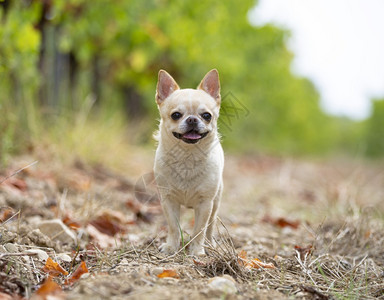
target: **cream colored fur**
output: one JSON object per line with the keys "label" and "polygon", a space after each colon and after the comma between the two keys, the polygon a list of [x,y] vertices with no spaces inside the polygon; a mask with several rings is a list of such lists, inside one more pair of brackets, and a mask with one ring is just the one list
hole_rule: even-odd
{"label": "cream colored fur", "polygon": [[[180,246],[180,205],[195,209],[195,225],[189,250],[191,255],[204,255],[204,241],[206,237],[209,242],[213,244],[213,230],[223,188],[222,175],[224,164],[224,157],[217,130],[217,120],[219,116],[220,104],[220,87],[218,74],[217,70],[211,70],[204,78],[197,89],[181,89],[169,74],[162,70],[159,73],[156,98],[161,118],[158,135],[158,145],[155,158],[154,172],[161,197],[161,202],[165,217],[169,225],[167,241],[159,249],[167,255],[176,252]],[[176,112],[182,115],[180,119],[174,120],[171,115]],[[211,117],[209,121],[203,118],[208,116],[207,112]]]}

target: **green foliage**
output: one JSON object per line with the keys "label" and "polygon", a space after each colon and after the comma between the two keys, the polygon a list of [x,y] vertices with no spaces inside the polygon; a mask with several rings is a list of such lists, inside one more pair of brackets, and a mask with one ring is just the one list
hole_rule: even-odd
{"label": "green foliage", "polygon": [[35,94],[39,81],[39,77],[37,68],[38,52],[40,44],[40,36],[32,24],[35,22],[38,9],[38,5],[33,5],[26,9],[22,3],[16,2],[11,10],[5,16],[0,9],[0,18],[2,21],[0,28],[0,107],[1,114],[0,123],[0,164],[7,160],[7,154],[14,151],[24,142],[29,141],[31,136],[36,132],[35,98]]}
{"label": "green foliage", "polygon": [[[154,98],[158,69],[164,69],[173,75],[182,87],[195,87],[209,69],[218,68],[221,78],[223,102],[220,127],[227,148],[250,152],[260,151],[278,154],[323,154],[335,148],[348,150],[359,135],[359,125],[325,115],[319,107],[319,96],[313,85],[306,79],[293,75],[290,68],[293,56],[286,47],[288,32],[271,25],[260,27],[251,26],[247,19],[248,10],[256,3],[252,0],[240,1],[224,1],[212,0],[201,2],[160,0],[131,1],[115,0],[52,0],[47,2],[33,1],[11,1],[10,9],[2,17],[3,24],[0,28],[0,87],[3,92],[0,96],[2,109],[8,109],[7,118],[0,121],[2,150],[7,151],[17,148],[15,141],[31,140],[44,125],[39,116],[50,114],[49,125],[62,126],[62,122],[55,121],[58,115],[66,116],[80,109],[93,98],[95,102],[94,109],[111,118],[122,111],[126,111],[130,123],[143,129],[141,141],[148,141],[156,124],[157,111]],[[347,124],[349,134],[346,139],[341,124]],[[138,120],[147,120],[138,125]]]}
{"label": "green foliage", "polygon": [[366,139],[367,147],[367,155],[374,157],[382,157],[384,154],[384,99],[376,99],[372,101],[372,116],[368,119],[366,127],[367,127]]}
{"label": "green foliage", "polygon": [[[117,6],[107,5],[105,0],[94,3],[83,1],[72,1],[73,7],[66,12],[63,5],[61,18],[67,21],[63,25],[64,37],[62,41],[62,48],[67,51],[73,50],[83,64],[90,64],[94,55],[102,56],[108,76],[102,80],[116,86],[128,83],[137,87],[147,101],[146,107],[156,108],[152,102],[157,70],[163,68],[172,73],[183,86],[196,86],[198,82],[209,69],[216,67],[220,71],[223,89],[223,94],[230,91],[249,112],[248,117],[233,120],[224,135],[228,137],[228,145],[237,148],[254,149],[292,153],[322,152],[327,145],[324,139],[326,118],[318,106],[318,94],[307,80],[294,77],[290,72],[291,55],[285,46],[287,33],[272,26],[257,28],[251,26],[246,18],[248,10],[252,7],[253,1],[232,2],[212,1],[201,3],[186,1],[147,1],[134,3],[120,2]],[[81,19],[75,12],[82,6]]]}

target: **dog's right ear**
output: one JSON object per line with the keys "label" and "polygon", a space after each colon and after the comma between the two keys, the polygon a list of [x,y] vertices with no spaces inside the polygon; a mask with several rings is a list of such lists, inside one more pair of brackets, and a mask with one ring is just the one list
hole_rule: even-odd
{"label": "dog's right ear", "polygon": [[174,79],[173,80],[172,76],[165,71],[164,70],[160,70],[158,76],[158,81],[156,91],[156,101],[158,105],[159,105],[176,90],[180,89],[178,85]]}

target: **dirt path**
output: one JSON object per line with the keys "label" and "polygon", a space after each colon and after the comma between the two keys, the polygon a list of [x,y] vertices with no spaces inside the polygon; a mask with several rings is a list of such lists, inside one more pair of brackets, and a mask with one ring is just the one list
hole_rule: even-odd
{"label": "dirt path", "polygon": [[[78,161],[65,167],[58,161],[42,161],[0,184],[0,299],[27,298],[31,297],[43,299],[54,294],[57,299],[191,299],[225,298],[230,299],[365,299],[384,298],[384,176],[383,167],[352,162],[320,163],[272,158],[238,157],[228,156],[226,161],[224,198],[219,215],[217,240],[218,246],[203,258],[188,257],[184,251],[167,258],[156,250],[166,235],[165,222],[151,182],[151,156],[139,155],[124,172],[111,171],[102,166],[91,166]],[[183,241],[188,242],[193,222],[192,210],[184,210],[182,219]],[[30,157],[17,159],[1,176],[5,176],[33,161]],[[46,262],[48,256],[63,267],[63,271],[50,269]],[[52,283],[46,284],[47,273],[52,275]],[[80,278],[76,278],[76,271],[84,274]],[[82,260],[88,270],[81,269]]]}

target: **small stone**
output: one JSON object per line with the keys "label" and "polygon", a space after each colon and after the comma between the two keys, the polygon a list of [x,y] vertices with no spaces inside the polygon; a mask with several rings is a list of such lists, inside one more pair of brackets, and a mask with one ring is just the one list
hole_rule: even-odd
{"label": "small stone", "polygon": [[55,248],[55,244],[48,236],[44,234],[38,229],[35,229],[28,232],[27,237],[29,240],[28,244],[40,246],[44,247]]}
{"label": "small stone", "polygon": [[7,251],[3,245],[0,245],[0,253],[6,253]]}
{"label": "small stone", "polygon": [[237,288],[234,280],[231,276],[227,275],[223,275],[225,276],[211,278],[208,283],[209,290],[210,290],[209,294],[212,296],[219,296],[225,294],[233,294],[237,293],[238,289]]}
{"label": "small stone", "polygon": [[29,245],[31,242],[29,238],[27,237],[23,237],[18,239],[18,243],[22,244],[23,245]]}
{"label": "small stone", "polygon": [[71,262],[72,260],[72,258],[68,255],[64,253],[59,253],[61,254],[57,254],[56,256],[58,260],[65,262]]}
{"label": "small stone", "polygon": [[135,234],[128,234],[128,240],[134,243],[137,242],[139,242],[141,239],[139,235]]}
{"label": "small stone", "polygon": [[40,249],[27,249],[29,250],[25,250],[24,252],[29,253],[36,253],[39,260],[43,260],[45,262],[48,258],[49,257],[47,253],[44,251]]}
{"label": "small stone", "polygon": [[4,243],[7,242],[14,242],[14,241],[17,236],[17,234],[13,232],[5,230],[1,230],[0,237],[0,242]]}
{"label": "small stone", "polygon": [[57,219],[52,219],[54,220],[43,221],[38,224],[37,225],[41,232],[46,235],[53,240],[57,240],[65,244],[75,244],[76,242],[76,237],[75,235],[61,220]]}
{"label": "small stone", "polygon": [[90,277],[90,274],[89,273],[85,273],[80,276],[81,279],[85,279]]}
{"label": "small stone", "polygon": [[8,243],[4,245],[4,249],[5,248],[7,252],[11,253],[15,253],[19,252],[18,248],[15,244],[9,243]]}
{"label": "small stone", "polygon": [[28,224],[29,224],[34,227],[35,227],[44,220],[41,218],[43,217],[39,216],[35,215],[37,216],[30,216],[28,219]]}

